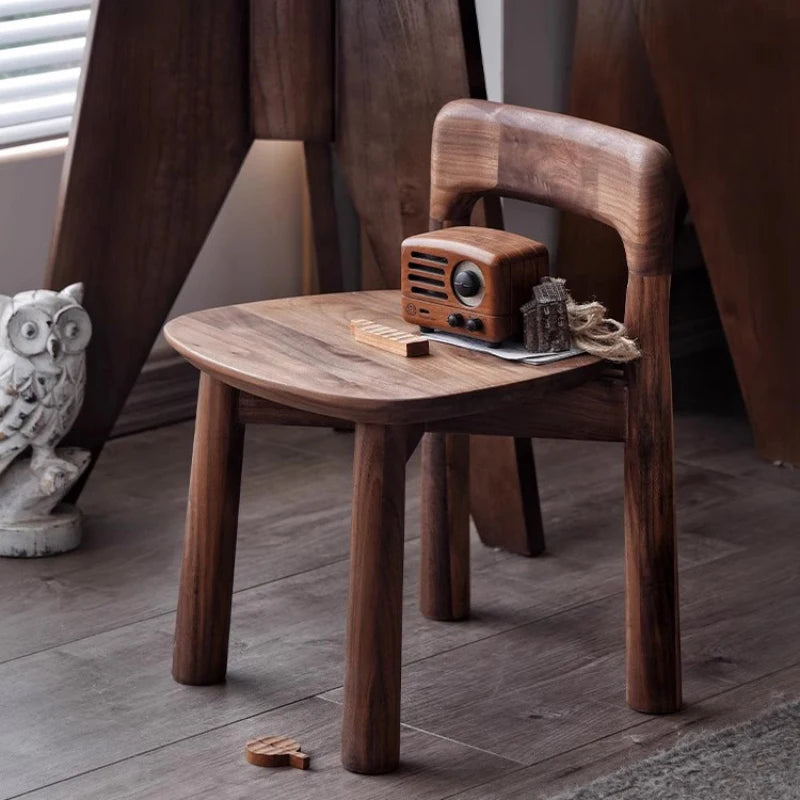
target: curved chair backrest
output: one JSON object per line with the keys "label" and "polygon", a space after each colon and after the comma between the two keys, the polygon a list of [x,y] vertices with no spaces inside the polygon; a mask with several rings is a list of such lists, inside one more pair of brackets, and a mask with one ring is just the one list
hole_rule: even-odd
{"label": "curved chair backrest", "polygon": [[456,100],[443,107],[435,121],[432,144],[430,216],[432,228],[469,223],[470,210],[480,196],[490,194],[523,199],[594,218],[615,228],[624,243],[629,272],[643,276],[670,273],[676,194],[673,161],[665,147],[642,136],[565,115],[478,100]]}

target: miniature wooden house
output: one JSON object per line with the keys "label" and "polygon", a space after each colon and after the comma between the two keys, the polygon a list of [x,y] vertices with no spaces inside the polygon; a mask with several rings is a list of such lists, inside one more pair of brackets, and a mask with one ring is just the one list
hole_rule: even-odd
{"label": "miniature wooden house", "polygon": [[533,289],[533,299],[521,307],[524,323],[524,343],[527,350],[538,353],[567,351],[571,346],[570,330],[566,304],[567,294],[563,279],[554,279],[546,276]]}

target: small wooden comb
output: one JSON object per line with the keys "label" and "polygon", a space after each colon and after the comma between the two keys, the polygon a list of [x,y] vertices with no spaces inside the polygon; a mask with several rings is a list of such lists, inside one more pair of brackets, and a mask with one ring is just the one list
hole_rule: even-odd
{"label": "small wooden comb", "polygon": [[304,770],[309,768],[310,759],[309,755],[300,752],[300,744],[292,738],[283,736],[268,736],[250,740],[246,743],[245,756],[247,761],[254,765],[264,767],[278,767],[289,766]]}
{"label": "small wooden comb", "polygon": [[429,354],[429,341],[422,336],[402,331],[364,319],[355,319],[350,322],[351,332],[356,341],[390,352],[407,357],[415,357]]}

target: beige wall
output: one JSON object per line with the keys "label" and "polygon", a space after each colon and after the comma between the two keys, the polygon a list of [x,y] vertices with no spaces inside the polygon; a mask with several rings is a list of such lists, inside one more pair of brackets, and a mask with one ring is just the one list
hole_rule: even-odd
{"label": "beige wall", "polygon": [[[250,151],[191,273],[175,305],[173,314],[202,307],[298,293],[300,284],[303,167],[301,145],[291,142],[257,142]],[[63,155],[55,154],[0,162],[0,241],[2,245],[2,263],[0,267],[0,293],[11,293],[41,285],[51,236]]]}

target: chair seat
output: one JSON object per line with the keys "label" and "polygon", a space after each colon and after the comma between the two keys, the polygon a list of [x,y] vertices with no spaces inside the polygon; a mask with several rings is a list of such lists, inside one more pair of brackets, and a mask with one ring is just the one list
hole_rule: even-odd
{"label": "chair seat", "polygon": [[606,363],[587,354],[540,366],[508,362],[490,355],[431,342],[431,356],[406,358],[354,341],[349,326],[351,319],[366,318],[410,333],[418,330],[400,318],[400,291],[384,290],[296,297],[215,308],[181,316],[167,323],[164,334],[171,345],[197,368],[224,382],[259,397],[296,408],[360,422],[391,423],[414,423],[481,412],[558,389],[572,387],[597,375]]}

